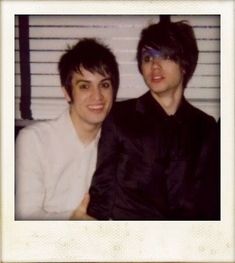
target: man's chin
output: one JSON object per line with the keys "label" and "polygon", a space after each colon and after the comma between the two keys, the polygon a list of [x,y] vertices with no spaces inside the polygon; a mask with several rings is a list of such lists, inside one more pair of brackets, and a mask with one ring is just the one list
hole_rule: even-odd
{"label": "man's chin", "polygon": [[103,122],[105,118],[106,117],[92,117],[94,118],[90,118],[88,121],[90,124],[95,125],[101,125]]}

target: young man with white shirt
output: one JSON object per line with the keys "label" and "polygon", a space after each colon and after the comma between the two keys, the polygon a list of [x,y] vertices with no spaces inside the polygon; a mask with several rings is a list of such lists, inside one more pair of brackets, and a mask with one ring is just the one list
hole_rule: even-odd
{"label": "young man with white shirt", "polygon": [[67,220],[75,217],[79,220],[79,214],[77,209],[88,191],[93,173],[95,169],[97,153],[97,144],[99,139],[101,124],[109,112],[116,97],[119,84],[119,72],[117,63],[115,57],[109,48],[94,39],[82,39],[75,46],[68,50],[62,56],[58,65],[62,87],[65,98],[69,104],[69,108],[56,119],[37,123],[24,128],[19,134],[16,141],[16,211],[15,218],[21,220]]}

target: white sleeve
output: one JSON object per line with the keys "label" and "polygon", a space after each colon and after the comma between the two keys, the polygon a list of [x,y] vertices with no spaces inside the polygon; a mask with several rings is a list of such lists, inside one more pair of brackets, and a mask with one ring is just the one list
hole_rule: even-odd
{"label": "white sleeve", "polygon": [[64,220],[68,219],[72,213],[72,211],[66,211],[59,213],[49,213],[43,209],[43,204],[46,190],[44,182],[45,170],[44,172],[45,167],[43,163],[43,152],[41,143],[39,137],[36,132],[31,127],[30,129],[26,128],[21,131],[18,136],[16,140],[16,150],[15,155],[16,167],[15,165],[16,173],[16,205],[15,216],[16,220]]}

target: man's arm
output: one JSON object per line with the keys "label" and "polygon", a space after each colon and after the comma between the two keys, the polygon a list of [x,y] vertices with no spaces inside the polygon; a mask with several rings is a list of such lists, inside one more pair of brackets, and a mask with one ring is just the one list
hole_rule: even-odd
{"label": "man's arm", "polygon": [[[194,128],[195,134],[193,143],[195,147],[191,147],[192,151],[191,162],[188,162],[186,167],[185,174],[181,172],[182,167],[184,167],[184,163],[180,164],[177,159],[171,158],[169,162],[168,168],[166,171],[170,189],[169,193],[170,215],[171,219],[182,220],[202,220],[215,219],[219,216],[217,206],[218,206],[219,190],[219,170],[218,166],[219,162],[218,141],[218,133],[217,133],[215,120],[211,118],[201,124],[198,129]],[[179,180],[177,185],[173,179],[176,178],[175,173],[178,169]],[[182,191],[179,191],[180,187]],[[197,146],[199,146],[197,150]]]}
{"label": "man's arm", "polygon": [[114,122],[111,113],[103,124],[102,128],[101,137],[99,142],[98,151],[97,165],[96,170],[93,177],[89,193],[90,195],[90,202],[88,206],[88,214],[91,216],[101,220],[108,220],[111,216],[111,212],[114,200],[115,194],[115,181],[117,169],[118,159],[119,153],[118,146],[118,142]]}
{"label": "man's arm", "polygon": [[16,143],[16,156],[15,154],[16,162],[16,211],[15,216],[17,220],[59,220],[68,219],[73,211],[65,211],[58,213],[49,213],[43,208],[43,204],[45,196],[46,191],[44,183],[45,169],[43,162],[43,154],[39,139],[35,131],[25,129],[20,132],[17,138]]}
{"label": "man's arm", "polygon": [[198,205],[201,211],[202,219],[209,220],[220,220],[220,127],[216,125],[212,130],[208,136],[207,140],[202,150],[201,157],[197,173],[202,175],[203,181],[202,192],[200,198],[198,198]]}

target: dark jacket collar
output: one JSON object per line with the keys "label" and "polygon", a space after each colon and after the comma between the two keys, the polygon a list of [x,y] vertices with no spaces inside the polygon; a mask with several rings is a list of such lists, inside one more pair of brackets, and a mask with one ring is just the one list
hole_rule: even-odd
{"label": "dark jacket collar", "polygon": [[144,94],[140,97],[137,99],[136,106],[136,111],[143,114],[148,114],[149,117],[154,117],[152,118],[156,119],[156,117],[160,117],[162,119],[167,120],[171,118],[175,119],[176,121],[181,123],[182,122],[187,120],[188,118],[189,113],[190,109],[190,105],[187,101],[184,96],[182,98],[179,106],[175,114],[173,115],[168,115],[161,106],[153,97],[150,92],[149,90],[148,92]]}

